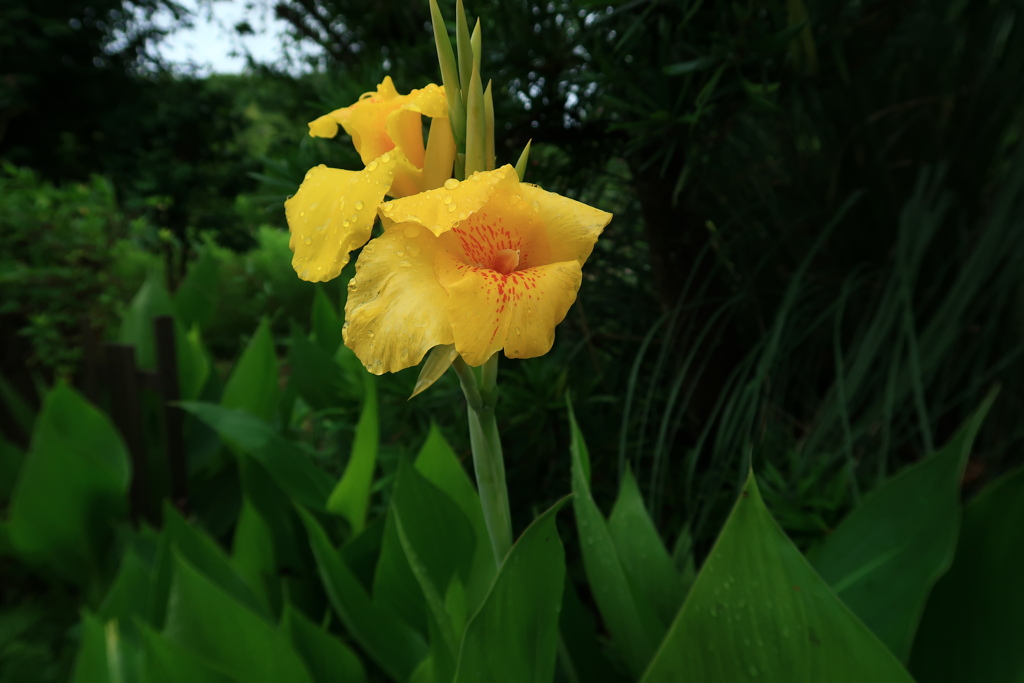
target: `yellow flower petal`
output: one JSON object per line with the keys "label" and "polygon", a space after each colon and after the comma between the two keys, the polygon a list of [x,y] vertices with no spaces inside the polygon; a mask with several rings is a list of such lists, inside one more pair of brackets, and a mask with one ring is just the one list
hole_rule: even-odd
{"label": "yellow flower petal", "polygon": [[320,117],[313,121],[308,123],[309,129],[310,137],[332,138],[336,136],[339,128],[338,123],[332,114],[328,114]]}
{"label": "yellow flower petal", "polygon": [[350,252],[364,244],[369,238],[377,209],[393,179],[398,159],[396,154],[386,154],[373,161],[362,171],[356,172],[329,168],[323,165],[310,169],[295,195],[285,202],[286,217],[291,235],[289,245],[293,252],[292,264],[300,279],[314,282],[330,280],[337,276],[348,261]]}
{"label": "yellow flower petal", "polygon": [[430,232],[415,224],[394,225],[364,248],[357,262],[356,273],[350,283],[345,312],[344,340],[370,372],[377,374],[397,371],[418,364],[433,346],[453,343],[452,332],[444,311],[447,294],[437,280],[434,268],[437,240]]}
{"label": "yellow flower petal", "polygon": [[[576,260],[533,267],[504,275],[493,270],[467,265],[448,250],[439,252],[437,263],[438,276],[448,294],[446,306],[456,349],[468,364],[479,367],[501,348],[509,358],[530,358],[546,354],[554,343],[554,327],[562,321],[575,299],[582,279],[581,264]],[[443,238],[439,242],[449,242]]]}
{"label": "yellow flower petal", "polygon": [[599,236],[612,218],[612,214],[528,184],[521,184],[519,190],[523,201],[508,207],[506,215],[515,215],[518,228],[524,239],[531,247],[530,260],[534,263],[553,263],[575,259],[582,265],[590,255]]}
{"label": "yellow flower petal", "polygon": [[449,178],[442,187],[385,203],[381,208],[380,213],[385,228],[392,224],[412,221],[426,227],[436,235],[440,235],[452,229],[455,224],[465,220],[476,213],[494,196],[515,194],[519,182],[513,166],[507,165],[493,171],[478,173],[461,182]]}

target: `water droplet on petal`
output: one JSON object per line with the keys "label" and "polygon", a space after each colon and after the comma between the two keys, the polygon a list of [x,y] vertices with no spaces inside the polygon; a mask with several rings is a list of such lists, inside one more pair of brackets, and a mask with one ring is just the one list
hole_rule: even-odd
{"label": "water droplet on petal", "polygon": [[416,257],[422,252],[421,248],[414,244],[407,244],[406,248],[410,256]]}
{"label": "water droplet on petal", "polygon": [[374,337],[374,332],[370,330],[367,331],[367,336],[371,338]]}
{"label": "water droplet on petal", "polygon": [[457,207],[454,205],[448,205],[448,212],[452,213],[455,212]]}
{"label": "water droplet on petal", "polygon": [[304,238],[304,244],[308,245],[311,244],[312,240],[311,238],[307,236],[308,237]]}
{"label": "water droplet on petal", "polygon": [[373,161],[372,161],[367,165],[366,170],[373,172],[378,166],[378,162],[375,160]]}
{"label": "water droplet on petal", "polygon": [[400,261],[398,265],[403,268],[411,268],[412,266],[411,262],[404,259]]}
{"label": "water droplet on petal", "polygon": [[443,203],[446,205],[451,204],[452,200],[451,196],[446,195],[443,199]]}
{"label": "water droplet on petal", "polygon": [[354,213],[349,217],[349,221],[353,223],[357,222],[359,217],[358,218],[358,214]]}
{"label": "water droplet on petal", "polygon": [[419,232],[419,228],[415,226],[410,225],[405,228],[404,233],[406,237],[413,238],[418,236]]}
{"label": "water droplet on petal", "polygon": [[444,188],[449,190],[454,189],[459,186],[460,182],[454,178],[449,178],[444,183]]}
{"label": "water droplet on petal", "polygon": [[304,217],[305,213],[305,211],[300,211],[299,214],[300,217]]}
{"label": "water droplet on petal", "polygon": [[391,161],[391,155],[388,151],[388,153],[384,153],[381,157],[381,161],[384,163],[387,163]]}
{"label": "water droplet on petal", "polygon": [[515,328],[515,333],[518,335],[522,334],[521,333],[521,329],[518,327]]}
{"label": "water droplet on petal", "polygon": [[359,211],[363,209],[364,205],[365,204],[361,201],[356,201],[354,206],[357,211]]}
{"label": "water droplet on petal", "polygon": [[403,361],[407,360],[410,354],[409,349],[407,348],[403,348],[401,352],[401,358]]}

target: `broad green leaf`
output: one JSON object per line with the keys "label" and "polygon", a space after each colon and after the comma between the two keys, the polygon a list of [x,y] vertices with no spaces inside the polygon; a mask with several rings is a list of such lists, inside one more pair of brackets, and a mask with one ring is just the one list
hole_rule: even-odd
{"label": "broad green leaf", "polygon": [[223,672],[219,672],[202,658],[151,629],[143,627],[142,632],[142,640],[145,657],[143,668],[143,682],[148,683],[248,683]]}
{"label": "broad green leaf", "polygon": [[276,614],[280,599],[273,543],[273,534],[267,523],[248,499],[244,498],[233,537],[231,563],[233,568],[246,583],[251,591],[270,612]]}
{"label": "broad green leaf", "polygon": [[248,683],[279,683],[283,681],[298,683],[313,683],[301,660],[286,637],[266,621],[202,575],[179,555],[175,554],[174,573],[164,634],[168,640],[190,650],[209,662],[215,668]]}
{"label": "broad green leaf", "polygon": [[331,357],[342,343],[342,322],[329,301],[322,287],[315,287],[311,323],[314,341],[320,349]]}
{"label": "broad green leaf", "polygon": [[270,537],[269,542],[274,552],[279,569],[298,575],[306,575],[313,566],[311,552],[304,538],[302,525],[295,512],[293,503],[263,465],[251,457],[241,457],[239,461],[240,477],[246,503],[262,518]]}
{"label": "broad green leaf", "polygon": [[232,370],[225,386],[221,400],[221,404],[224,408],[241,409],[265,420],[271,419],[280,396],[278,369],[278,364],[275,347],[268,322],[263,320],[250,340],[246,348]]}
{"label": "broad green leaf", "polygon": [[937,583],[927,603],[913,647],[910,668],[919,683],[944,683],[948,681],[969,681],[973,683],[1024,683],[1024,592],[1021,578],[1024,573],[1024,469],[1020,467],[987,487],[965,507],[959,542],[951,568]]}
{"label": "broad green leaf", "polygon": [[362,411],[356,427],[351,454],[343,476],[337,484],[327,501],[327,511],[343,516],[352,527],[353,533],[358,533],[364,528],[376,461],[379,437],[377,390],[374,377],[366,372],[364,382],[365,390]]}
{"label": "broad green leaf", "polygon": [[373,574],[373,599],[375,603],[397,615],[423,635],[427,634],[429,629],[428,608],[421,588],[410,566],[398,532],[396,510],[391,506],[385,516],[383,533],[379,554]]}
{"label": "broad green leaf", "polygon": [[270,614],[243,578],[234,568],[226,554],[212,538],[187,522],[170,504],[165,504],[163,516],[164,524],[164,532],[172,542],[177,554],[191,566],[228,595],[254,612],[266,616]]}
{"label": "broad green leaf", "polygon": [[187,332],[183,331],[181,326],[176,323],[176,354],[178,369],[180,400],[194,400],[200,397],[210,373],[210,360],[203,346],[198,327],[194,327]]}
{"label": "broad green leaf", "polygon": [[173,315],[173,307],[170,296],[163,281],[163,274],[153,270],[131,303],[122,320],[118,341],[135,347],[136,361],[139,367],[149,370],[156,370],[156,351],[153,319],[158,316]]}
{"label": "broad green leaf", "polygon": [[410,464],[401,462],[390,503],[395,514],[395,527],[407,560],[441,636],[448,646],[454,659],[462,633],[455,630],[455,623],[465,623],[465,613],[449,615],[446,606],[446,597],[453,578],[463,582],[467,579],[478,540],[469,522],[459,508],[449,497],[428,481]]}
{"label": "broad green leaf", "polygon": [[11,500],[9,512],[10,543],[22,558],[32,563],[42,563],[73,582],[81,583],[99,579],[101,561],[113,522],[124,517],[127,510],[126,494],[130,478],[130,465],[124,445],[109,419],[68,386],[59,383],[46,397],[33,434],[31,449],[25,458]]}
{"label": "broad green leaf", "polygon": [[570,422],[572,433],[572,456],[573,506],[576,517],[585,571],[599,610],[617,648],[630,671],[636,676],[643,672],[666,628],[660,623],[651,605],[640,595],[634,593],[605,519],[592,497],[589,486],[589,455],[570,406]]}
{"label": "broad green leaf", "polygon": [[247,412],[199,402],[182,402],[181,407],[201,420],[217,432],[222,438],[261,463],[279,486],[302,505],[315,509],[323,509],[331,488],[330,477],[312,462],[306,454],[275,431],[269,424]]}
{"label": "broad green leaf", "polygon": [[823,547],[811,558],[815,568],[837,595],[901,660],[906,661],[928,593],[952,561],[960,519],[959,486],[965,464],[975,437],[996,394],[991,392],[982,405],[944,448],[930,458],[906,468],[867,496],[828,537]]}
{"label": "broad green leaf", "polygon": [[306,339],[305,335],[297,326],[293,324],[289,357],[291,372],[288,386],[293,386],[306,403],[315,410],[322,410],[336,407],[343,401],[348,384],[344,372],[331,355],[319,346]]}
{"label": "broad green leaf", "polygon": [[429,434],[414,463],[415,468],[431,483],[439,488],[458,506],[470,523],[477,542],[466,586],[468,608],[472,614],[479,606],[490,587],[497,570],[478,494],[466,471],[436,425],[432,424]]}
{"label": "broad green leaf", "polygon": [[353,651],[335,636],[318,627],[290,605],[286,605],[282,621],[282,629],[306,663],[315,683],[363,683],[367,680],[364,667]]}
{"label": "broad green leaf", "polygon": [[104,683],[110,680],[110,674],[107,660],[106,647],[106,637],[103,623],[90,613],[84,611],[80,624],[80,642],[73,673],[71,679],[72,683]]}
{"label": "broad green leaf", "polygon": [[598,636],[598,628],[594,614],[581,602],[571,577],[567,577],[563,592],[562,607],[559,619],[559,631],[564,647],[564,655],[560,654],[556,670],[564,675],[560,678],[568,683],[587,683],[592,681],[606,683],[625,683],[629,678],[616,667],[611,664],[605,652],[607,648],[602,637]]}
{"label": "broad green leaf", "polygon": [[220,280],[219,263],[213,251],[208,248],[203,250],[198,259],[193,261],[174,296],[174,308],[178,319],[186,329],[196,328],[205,329],[210,323],[215,313]]}
{"label": "broad green leaf", "polygon": [[335,610],[348,631],[366,652],[388,676],[400,683],[404,683],[427,652],[427,646],[420,635],[392,612],[373,603],[362,585],[333,546],[315,518],[300,508],[300,515],[305,525],[322,580]]}
{"label": "broad green leaf", "polygon": [[154,585],[153,569],[146,563],[132,547],[128,547],[123,555],[118,572],[97,613],[97,617],[105,622],[115,620],[122,624],[131,625],[136,618],[145,623],[150,623],[153,617],[151,612],[152,604],[150,600]]}
{"label": "broad green leaf", "polygon": [[677,681],[744,681],[754,679],[767,682],[820,681],[831,683],[913,683],[894,655],[858,620],[819,577],[769,514],[751,475],[675,621],[643,678],[642,683],[673,683]]}
{"label": "broad green leaf", "polygon": [[514,545],[502,564],[492,588],[480,609],[467,625],[459,656],[455,683],[474,681],[488,681],[494,683],[545,683],[553,680],[558,639],[558,624],[565,574],[565,555],[556,527],[555,516],[567,499],[563,499],[554,505],[531,524]]}
{"label": "broad green leaf", "polygon": [[635,479],[628,467],[621,482],[618,497],[609,519],[608,527],[618,555],[634,593],[642,596],[654,609],[666,629],[672,621],[683,601],[684,594],[682,580],[647,511]]}

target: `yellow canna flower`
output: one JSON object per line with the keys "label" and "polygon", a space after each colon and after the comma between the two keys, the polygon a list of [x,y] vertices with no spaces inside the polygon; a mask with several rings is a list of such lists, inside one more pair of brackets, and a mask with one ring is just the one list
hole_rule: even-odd
{"label": "yellow canna flower", "polygon": [[[387,75],[374,92],[364,93],[356,103],[334,111],[309,123],[310,136],[332,138],[337,134],[339,124],[352,138],[353,144],[365,166],[392,149],[399,154],[393,183],[388,192],[391,197],[402,197],[438,187],[450,176],[456,151],[448,120],[448,105],[443,87],[433,84],[412,91],[407,95],[399,95],[391,78]],[[422,115],[432,119],[428,145],[423,144]]]}
{"label": "yellow canna flower", "polygon": [[[350,252],[366,243],[370,236],[378,206],[386,195],[399,197],[438,187],[450,176],[456,151],[447,117],[447,102],[443,88],[433,84],[400,96],[388,76],[374,93],[366,93],[354,104],[321,117],[310,123],[310,136],[335,137],[339,124],[350,134],[365,166],[362,171],[351,171],[318,166],[309,171],[299,189],[285,204],[294,268],[301,279],[315,282],[334,279],[348,262]],[[432,119],[426,148],[423,141],[422,115]]]}
{"label": "yellow canna flower", "polygon": [[562,321],[576,297],[582,278],[581,268],[612,215],[520,181],[512,165],[477,174],[462,182],[450,179],[441,188],[385,203],[378,210],[386,231],[364,248],[349,285],[344,340],[372,373],[394,372],[418,364],[430,347],[451,343],[468,364],[479,367],[502,348],[509,358],[530,358],[548,353],[554,341],[554,327]]}

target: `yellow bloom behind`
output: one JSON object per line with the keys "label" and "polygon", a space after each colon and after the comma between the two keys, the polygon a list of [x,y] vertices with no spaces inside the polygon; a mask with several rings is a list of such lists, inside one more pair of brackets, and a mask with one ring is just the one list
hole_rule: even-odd
{"label": "yellow bloom behind", "polygon": [[[404,96],[398,93],[390,77],[385,77],[375,92],[365,92],[355,104],[334,111],[309,123],[310,135],[314,137],[334,138],[340,125],[352,137],[353,145],[366,166],[386,152],[396,151],[399,155],[394,181],[387,194],[393,197],[402,197],[438,187],[450,176],[455,154],[455,147],[448,122],[448,107],[444,88],[431,83]],[[428,147],[423,146],[422,115],[432,119]]]}
{"label": "yellow bloom behind", "polygon": [[548,353],[553,343],[555,326],[562,321],[575,298],[582,279],[581,269],[611,214],[522,182],[510,165],[475,175],[461,183],[451,180],[438,189],[386,203],[379,209],[386,231],[364,249],[349,287],[344,334],[345,342],[372,373],[392,372],[416,365],[431,347],[451,343],[468,364],[479,367],[500,349],[511,358],[530,358]]}
{"label": "yellow bloom behind", "polygon": [[[285,202],[286,216],[291,234],[292,264],[301,279],[317,282],[334,279],[348,262],[350,252],[366,243],[370,236],[378,206],[386,195],[401,197],[441,186],[451,173],[456,151],[447,117],[447,103],[443,88],[432,84],[403,96],[398,94],[390,77],[386,77],[375,92],[366,93],[354,104],[321,117],[309,124],[311,137],[335,137],[340,125],[350,134],[365,166],[361,171],[334,169],[321,165],[310,170],[295,195]],[[423,143],[422,116],[432,118],[427,145]]]}

